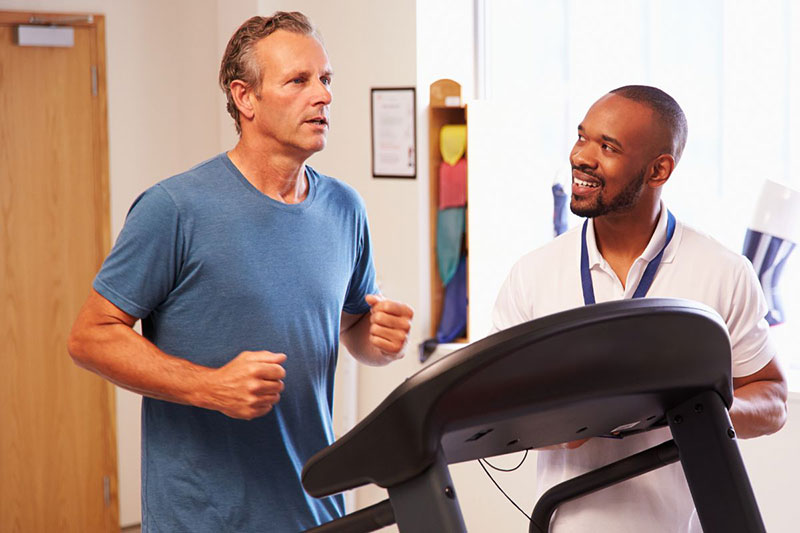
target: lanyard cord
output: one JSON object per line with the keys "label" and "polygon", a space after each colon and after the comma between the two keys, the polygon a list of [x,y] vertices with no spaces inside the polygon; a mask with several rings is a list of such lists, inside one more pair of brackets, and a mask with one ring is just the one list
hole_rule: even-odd
{"label": "lanyard cord", "polygon": [[[653,282],[657,270],[662,260],[666,248],[670,242],[674,234],[676,223],[674,215],[668,211],[668,219],[666,240],[664,245],[658,254],[649,262],[635,291],[632,298],[642,298],[645,296]],[[582,229],[581,260],[581,278],[582,288],[585,305],[590,305],[596,303],[589,264],[587,242],[586,236],[588,225],[588,218],[584,223]]]}

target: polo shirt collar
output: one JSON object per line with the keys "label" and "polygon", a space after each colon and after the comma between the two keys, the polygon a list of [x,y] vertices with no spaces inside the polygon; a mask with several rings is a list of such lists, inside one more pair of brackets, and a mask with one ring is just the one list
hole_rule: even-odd
{"label": "polo shirt collar", "polygon": [[[663,201],[660,201],[660,213],[656,228],[646,248],[637,261],[642,260],[648,262],[655,258],[661,250],[664,245],[666,238],[668,219],[668,211]],[[588,222],[586,240],[590,268],[606,264],[605,260],[600,253],[597,247],[594,229],[594,219],[590,218]],[[681,234],[682,224],[676,218],[676,224],[675,233],[662,258],[662,263],[669,263],[673,260]]]}

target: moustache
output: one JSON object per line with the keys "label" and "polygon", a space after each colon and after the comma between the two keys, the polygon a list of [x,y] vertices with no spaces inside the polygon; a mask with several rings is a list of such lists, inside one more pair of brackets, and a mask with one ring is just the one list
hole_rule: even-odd
{"label": "moustache", "polygon": [[605,184],[605,179],[602,175],[597,173],[590,168],[584,165],[581,166],[571,165],[572,170],[576,170],[584,174],[595,178],[599,180],[604,187]]}

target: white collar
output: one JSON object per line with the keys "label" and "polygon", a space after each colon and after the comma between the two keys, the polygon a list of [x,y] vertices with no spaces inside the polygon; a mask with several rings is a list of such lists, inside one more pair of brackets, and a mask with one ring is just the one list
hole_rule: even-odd
{"label": "white collar", "polygon": [[[649,262],[656,257],[663,247],[666,240],[668,217],[668,211],[663,201],[659,202],[661,208],[658,222],[649,242],[644,251],[636,261],[642,260]],[[590,268],[602,265],[606,263],[597,247],[594,228],[594,218],[589,218],[586,236],[586,242]],[[682,224],[676,219],[675,233],[672,240],[667,247],[661,262],[664,263],[669,263],[673,260],[682,231]]]}

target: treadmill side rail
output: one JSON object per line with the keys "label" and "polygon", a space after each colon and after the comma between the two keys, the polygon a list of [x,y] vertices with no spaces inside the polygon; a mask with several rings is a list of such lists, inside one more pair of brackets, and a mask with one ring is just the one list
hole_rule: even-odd
{"label": "treadmill side rail", "polygon": [[670,464],[679,460],[677,445],[671,440],[638,453],[558,484],[546,491],[538,500],[531,515],[529,533],[547,533],[550,528],[552,516],[559,505]]}

